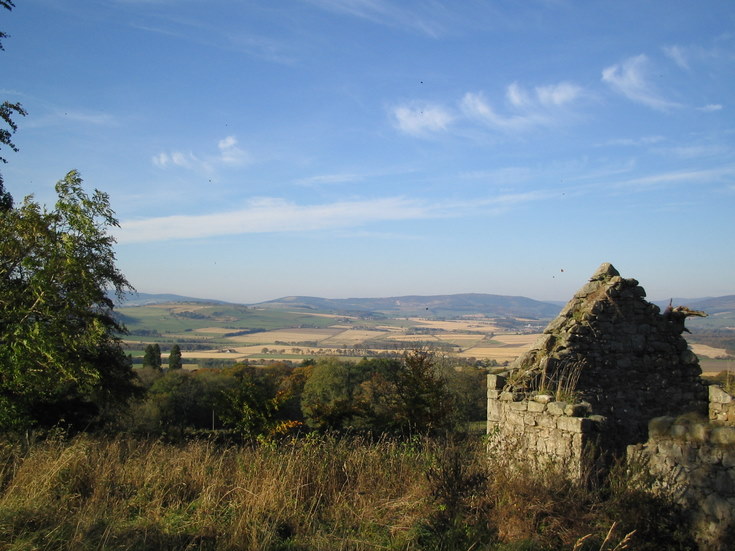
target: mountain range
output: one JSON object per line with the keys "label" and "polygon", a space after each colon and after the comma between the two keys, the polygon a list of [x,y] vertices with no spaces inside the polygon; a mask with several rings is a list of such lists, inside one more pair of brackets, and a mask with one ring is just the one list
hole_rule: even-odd
{"label": "mountain range", "polygon": [[[391,317],[425,316],[436,318],[473,315],[482,315],[490,317],[512,317],[534,319],[550,319],[557,316],[564,302],[540,301],[521,296],[511,296],[476,293],[425,296],[415,295],[377,298],[357,298],[337,299],[303,296],[291,296],[249,305],[251,307],[275,309],[304,310],[316,313],[327,313],[349,315],[381,315]],[[721,297],[709,297],[692,299],[674,298],[673,305],[683,305],[715,315],[735,314],[735,294]],[[129,307],[172,302],[195,302],[225,304],[225,301],[197,298],[171,294],[132,293],[119,306]],[[663,309],[669,304],[669,300],[652,301]]]}

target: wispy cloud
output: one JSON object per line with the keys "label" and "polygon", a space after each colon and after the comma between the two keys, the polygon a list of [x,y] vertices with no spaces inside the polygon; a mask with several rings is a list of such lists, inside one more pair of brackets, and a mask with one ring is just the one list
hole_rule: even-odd
{"label": "wispy cloud", "polygon": [[236,136],[228,136],[218,141],[217,147],[219,154],[203,157],[198,156],[191,152],[174,151],[168,152],[160,152],[152,157],[152,163],[159,168],[177,167],[192,170],[202,170],[209,173],[218,166],[238,166],[248,164],[252,161],[251,155],[238,146],[238,142]]}
{"label": "wispy cloud", "polygon": [[343,174],[326,174],[297,179],[294,183],[297,185],[304,186],[315,186],[348,183],[359,181],[363,178],[355,174],[347,173]]}
{"label": "wispy cloud", "polygon": [[583,89],[572,83],[564,82],[526,89],[516,81],[506,87],[505,95],[506,111],[502,113],[496,110],[485,97],[482,92],[467,92],[459,102],[459,114],[441,105],[415,102],[395,107],[392,112],[395,127],[402,131],[413,136],[425,136],[442,131],[449,130],[453,123],[477,123],[497,129],[512,132],[517,132],[540,126],[550,126],[564,123],[570,115],[569,107],[584,95]]}
{"label": "wispy cloud", "polygon": [[177,215],[125,221],[114,235],[121,244],[205,238],[228,235],[267,233],[302,232],[357,228],[372,224],[385,222],[458,217],[467,215],[505,212],[513,206],[549,198],[550,191],[530,191],[521,193],[501,194],[496,196],[456,201],[436,200],[432,202],[398,197],[343,201],[323,204],[301,205],[278,198],[265,198],[255,199],[242,209],[233,211],[190,215]]}
{"label": "wispy cloud", "polygon": [[228,136],[218,142],[218,148],[220,153],[217,161],[227,165],[240,165],[249,163],[252,160],[249,154],[238,146],[238,139],[234,136]]}
{"label": "wispy cloud", "polygon": [[732,150],[724,145],[708,144],[706,145],[691,145],[656,149],[655,151],[668,157],[674,156],[683,159],[693,159],[717,156],[732,156]]}
{"label": "wispy cloud", "polygon": [[238,234],[325,230],[338,228],[357,227],[368,223],[425,218],[435,215],[434,209],[418,201],[401,198],[388,198],[357,201],[346,201],[317,205],[300,205],[280,199],[266,198],[251,201],[249,205],[241,210],[197,215],[177,215],[124,222],[116,236],[120,243],[127,243],[189,239]]}
{"label": "wispy cloud", "polygon": [[392,112],[395,126],[401,131],[414,136],[425,136],[429,134],[446,130],[454,119],[453,115],[446,109],[440,106],[431,104],[427,104],[421,105],[415,104],[395,107]]}
{"label": "wispy cloud", "polygon": [[[305,1],[322,9],[364,19],[378,24],[408,29],[432,37],[439,37],[444,31],[441,16],[447,14],[439,3],[426,3],[423,11],[406,9],[403,5],[398,5],[387,0],[305,0]],[[426,8],[430,8],[434,13],[428,13]]]}
{"label": "wispy cloud", "polygon": [[649,80],[649,61],[646,55],[642,54],[627,59],[621,63],[605,68],[602,72],[602,80],[614,90],[632,101],[639,103],[660,111],[665,111],[682,106],[663,97]]}
{"label": "wispy cloud", "polygon": [[670,58],[680,67],[683,69],[688,70],[690,69],[688,58],[683,47],[673,45],[663,47],[663,52]]}
{"label": "wispy cloud", "polygon": [[82,125],[110,127],[118,126],[119,122],[117,118],[109,113],[57,108],[51,113],[36,118],[31,117],[28,122],[23,124],[29,127],[36,128],[70,123]]}
{"label": "wispy cloud", "polygon": [[653,188],[661,188],[673,185],[679,185],[688,183],[696,185],[709,184],[716,182],[729,184],[735,177],[735,166],[726,166],[717,168],[700,170],[689,170],[675,171],[662,173],[609,183],[607,186],[611,187],[631,189],[634,191],[647,191]]}
{"label": "wispy cloud", "polygon": [[498,113],[485,98],[482,93],[473,93],[469,92],[464,95],[460,103],[462,111],[468,118],[499,129],[514,131],[521,131],[535,126],[544,125],[549,122],[547,115],[542,112],[528,108],[530,100],[523,90],[512,84],[507,90],[506,96],[511,106],[515,108],[522,108],[524,112],[517,112],[505,115]]}
{"label": "wispy cloud", "polygon": [[720,104],[710,104],[700,107],[696,109],[703,112],[712,112],[719,111],[723,109],[723,106]]}
{"label": "wispy cloud", "polygon": [[658,135],[652,135],[650,136],[644,136],[637,138],[624,138],[609,140],[599,145],[601,146],[630,146],[634,147],[647,146],[665,141],[665,137]]}
{"label": "wispy cloud", "polygon": [[202,163],[192,152],[186,153],[175,151],[170,153],[162,152],[154,155],[152,159],[153,164],[159,168],[166,168],[170,166],[175,166],[188,169],[201,165]]}

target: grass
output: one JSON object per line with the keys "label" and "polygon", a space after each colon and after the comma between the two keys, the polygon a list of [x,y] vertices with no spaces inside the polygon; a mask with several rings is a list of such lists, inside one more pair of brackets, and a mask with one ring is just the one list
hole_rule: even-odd
{"label": "grass", "polygon": [[[488,457],[481,439],[458,443],[415,438],[408,441],[356,439],[309,435],[297,440],[253,447],[198,441],[177,444],[123,437],[97,438],[82,436],[70,440],[52,439],[29,446],[4,444],[0,452],[0,550],[280,550],[469,549],[498,551],[572,549],[597,550],[605,538],[620,542],[631,530],[641,530],[635,549],[686,549],[667,545],[672,538],[672,522],[660,521],[661,511],[674,510],[659,498],[645,498],[627,472],[603,491],[570,482],[553,466],[532,473],[508,457]],[[619,521],[619,527],[608,537],[612,522]]]}

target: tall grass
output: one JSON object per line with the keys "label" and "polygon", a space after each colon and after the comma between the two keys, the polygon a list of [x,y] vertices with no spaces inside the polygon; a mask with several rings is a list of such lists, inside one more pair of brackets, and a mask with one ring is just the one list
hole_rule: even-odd
{"label": "tall grass", "polygon": [[[488,459],[481,442],[456,444],[419,439],[404,441],[328,437],[308,437],[272,446],[242,447],[195,441],[178,445],[123,437],[103,439],[81,436],[71,440],[51,439],[28,447],[6,444],[0,448],[0,550],[243,550],[506,549],[570,549],[581,537],[590,534],[579,549],[598,549],[613,520],[604,510],[611,497],[569,482],[550,468],[545,477],[512,466],[513,461]],[[636,527],[630,524],[620,527],[620,538]]]}

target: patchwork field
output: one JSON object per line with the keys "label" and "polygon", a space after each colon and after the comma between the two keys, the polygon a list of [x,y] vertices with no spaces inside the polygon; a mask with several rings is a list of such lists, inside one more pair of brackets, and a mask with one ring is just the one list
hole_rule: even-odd
{"label": "patchwork field", "polygon": [[[515,319],[515,327],[509,327],[508,317],[499,320],[477,316],[454,320],[440,320],[417,318],[360,317],[317,312],[279,310],[206,303],[172,303],[140,306],[119,309],[121,319],[131,331],[125,342],[133,358],[140,358],[147,343],[159,343],[165,358],[173,343],[181,345],[184,362],[194,369],[204,360],[261,362],[279,360],[299,361],[310,358],[333,355],[356,358],[394,353],[417,346],[431,346],[458,357],[500,363],[510,362],[531,346],[548,320],[537,320]],[[729,369],[731,361],[725,349],[693,342],[692,350],[701,358],[702,370]]]}
{"label": "patchwork field", "polygon": [[416,346],[430,345],[461,357],[506,362],[515,358],[535,339],[535,335],[520,334],[501,327],[492,319],[477,317],[455,320],[432,320],[420,318],[373,319],[333,314],[261,309],[227,305],[175,303],[120,308],[121,318],[131,332],[125,341],[134,357],[140,357],[146,344],[158,342],[164,355],[175,342],[181,346],[184,362],[195,368],[200,360],[237,361],[297,360],[326,355],[358,357],[392,353]]}

